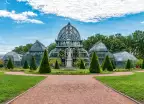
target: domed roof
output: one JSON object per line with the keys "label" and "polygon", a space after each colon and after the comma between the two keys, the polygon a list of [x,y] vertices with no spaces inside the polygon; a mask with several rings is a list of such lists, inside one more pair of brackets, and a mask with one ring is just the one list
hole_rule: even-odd
{"label": "domed roof", "polygon": [[137,58],[133,55],[125,51],[123,52],[115,53],[114,56],[115,60],[118,61],[127,61],[128,59],[133,61],[137,61]]}
{"label": "domed roof", "polygon": [[91,52],[108,52],[108,50],[104,43],[100,42],[98,42],[88,51]]}
{"label": "domed roof", "polygon": [[44,51],[46,48],[42,43],[37,40],[36,41],[32,46],[29,51],[30,52],[44,52]]}
{"label": "domed roof", "polygon": [[81,40],[80,35],[77,29],[69,23],[67,25],[61,29],[58,35],[58,38],[56,39],[64,41],[68,40],[75,41],[80,41]]}
{"label": "domed roof", "polygon": [[22,57],[18,54],[15,52],[8,52],[5,56],[4,54],[3,60],[9,60],[10,57],[13,61],[21,61]]}

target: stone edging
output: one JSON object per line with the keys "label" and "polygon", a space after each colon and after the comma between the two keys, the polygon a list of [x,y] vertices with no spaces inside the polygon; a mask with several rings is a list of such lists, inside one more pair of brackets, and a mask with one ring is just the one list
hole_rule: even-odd
{"label": "stone edging", "polygon": [[109,88],[123,96],[131,100],[137,104],[143,104],[138,101],[134,99],[129,96],[128,96],[121,92],[116,90],[113,88],[104,83],[100,82],[102,81],[96,80],[105,86]]}
{"label": "stone edging", "polygon": [[25,94],[26,93],[36,87],[44,81],[45,81],[47,77],[45,77],[45,79],[41,81],[32,87],[25,91],[19,95],[15,97],[6,103],[7,104],[12,104],[13,100],[14,101]]}

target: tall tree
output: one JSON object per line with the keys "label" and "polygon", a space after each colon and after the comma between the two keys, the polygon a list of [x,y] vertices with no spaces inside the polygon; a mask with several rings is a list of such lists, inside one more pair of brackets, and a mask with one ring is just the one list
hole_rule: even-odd
{"label": "tall tree", "polygon": [[29,69],[29,66],[27,60],[24,62],[24,64],[23,68],[25,69]]}
{"label": "tall tree", "polygon": [[37,68],[36,61],[34,56],[33,55],[31,59],[30,70],[36,70]]}
{"label": "tall tree", "polygon": [[98,58],[95,52],[94,51],[90,65],[90,68],[89,69],[91,73],[100,73],[101,72],[100,65],[98,59]]}
{"label": "tall tree", "polygon": [[50,73],[51,71],[51,70],[48,59],[48,54],[47,50],[45,50],[43,56],[39,70],[39,73]]}
{"label": "tall tree", "polygon": [[9,69],[13,69],[14,67],[14,65],[10,57],[7,64],[7,68]]}
{"label": "tall tree", "polygon": [[109,71],[113,71],[113,66],[108,55],[107,55],[104,61],[103,66],[103,70],[107,69]]}

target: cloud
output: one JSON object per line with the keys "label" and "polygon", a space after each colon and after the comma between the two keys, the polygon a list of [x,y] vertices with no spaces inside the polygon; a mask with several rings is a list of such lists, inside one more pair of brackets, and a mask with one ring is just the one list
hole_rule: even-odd
{"label": "cloud", "polygon": [[144,0],[16,0],[19,2],[25,2],[32,6],[33,8],[38,10],[46,14],[56,14],[56,15],[70,18],[85,22],[95,22],[99,21],[103,19],[114,17],[120,17],[129,14],[133,14],[137,13],[144,12]]}
{"label": "cloud", "polygon": [[144,24],[144,21],[142,21],[141,24]]}
{"label": "cloud", "polygon": [[15,13],[15,11],[12,11],[10,12],[6,10],[0,10],[0,17],[5,17],[10,18],[18,23],[24,23],[22,22],[29,23],[34,23],[39,24],[43,24],[43,22],[39,20],[34,19],[30,19],[30,17],[34,17],[38,15],[34,13],[29,11],[20,13]]}

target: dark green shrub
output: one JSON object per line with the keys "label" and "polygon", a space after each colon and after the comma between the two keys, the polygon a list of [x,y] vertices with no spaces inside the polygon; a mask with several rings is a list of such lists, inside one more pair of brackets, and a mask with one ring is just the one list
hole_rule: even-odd
{"label": "dark green shrub", "polygon": [[100,65],[98,59],[98,58],[95,52],[94,51],[90,65],[90,69],[89,67],[90,73],[100,73],[101,72]]}
{"label": "dark green shrub", "polygon": [[113,66],[110,60],[109,56],[106,56],[102,67],[104,71],[105,70],[107,69],[109,71],[113,71]]}
{"label": "dark green shrub", "polygon": [[114,61],[115,60],[111,60],[111,62],[114,70],[115,68],[116,70],[116,65]]}
{"label": "dark green shrub", "polygon": [[37,68],[36,61],[34,56],[33,55],[31,59],[30,70],[36,70]]}
{"label": "dark green shrub", "polygon": [[83,61],[84,60],[81,60],[80,67],[80,69],[85,69],[85,65]]}
{"label": "dark green shrub", "polygon": [[131,69],[131,62],[128,58],[125,69]]}
{"label": "dark green shrub", "polygon": [[58,61],[56,59],[55,65],[55,69],[60,69]]}
{"label": "dark green shrub", "polygon": [[141,68],[144,69],[144,58],[142,64]]}
{"label": "dark green shrub", "polygon": [[13,69],[14,67],[13,63],[10,57],[7,64],[7,68],[9,69]]}
{"label": "dark green shrub", "polygon": [[25,61],[24,64],[23,68],[25,69],[29,69],[29,66],[27,61]]}
{"label": "dark green shrub", "polygon": [[40,73],[50,73],[51,71],[51,70],[48,59],[48,54],[47,50],[45,50],[43,56],[40,67],[39,72]]}

